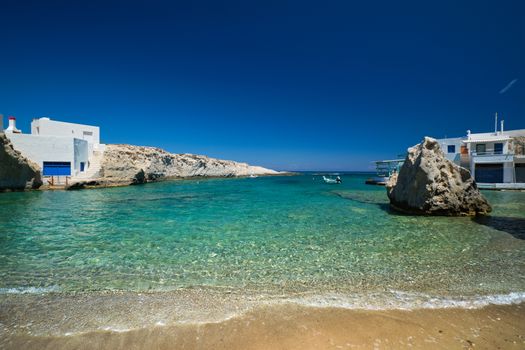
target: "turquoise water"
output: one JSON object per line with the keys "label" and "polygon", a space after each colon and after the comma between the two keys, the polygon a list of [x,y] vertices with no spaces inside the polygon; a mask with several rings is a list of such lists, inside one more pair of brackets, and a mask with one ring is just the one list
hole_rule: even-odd
{"label": "turquoise water", "polygon": [[366,175],[344,174],[342,185],[325,185],[318,176],[307,174],[298,176],[176,181],[128,187],[65,192],[57,191],[0,194],[0,290],[2,294],[51,292],[58,293],[116,291],[167,291],[185,288],[224,288],[237,291],[250,290],[278,293],[298,293],[352,295],[364,295],[385,292],[398,296],[402,293],[423,294],[435,297],[476,297],[525,293],[525,192],[483,192],[495,208],[490,219],[403,216],[390,212],[384,187],[364,185]]}

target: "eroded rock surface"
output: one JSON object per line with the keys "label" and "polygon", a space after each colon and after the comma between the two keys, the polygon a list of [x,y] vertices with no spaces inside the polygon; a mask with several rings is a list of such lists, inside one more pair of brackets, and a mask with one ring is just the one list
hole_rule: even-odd
{"label": "eroded rock surface", "polygon": [[404,212],[414,214],[462,216],[484,215],[491,211],[491,207],[479,190],[469,171],[455,164],[447,159],[441,149],[438,142],[434,138],[425,137],[421,143],[408,149],[408,153],[404,163],[399,173],[392,176],[386,185],[388,197],[392,208]]}
{"label": "eroded rock surface", "polygon": [[0,133],[0,191],[16,191],[39,188],[42,184],[41,174],[39,166],[23,156],[20,152],[14,149],[10,140],[2,133]]}
{"label": "eroded rock surface", "polygon": [[[215,159],[200,155],[184,154],[173,154],[158,148],[127,145],[107,145],[102,159],[99,177],[85,182],[85,186],[107,186],[137,184],[156,181],[169,178],[214,177],[232,177],[256,175],[276,175],[280,172],[260,167],[232,161]],[[82,182],[73,187],[82,187]]]}

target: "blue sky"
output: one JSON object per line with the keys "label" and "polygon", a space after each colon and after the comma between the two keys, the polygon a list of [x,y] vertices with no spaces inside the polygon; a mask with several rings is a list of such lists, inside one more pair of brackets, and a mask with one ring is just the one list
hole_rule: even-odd
{"label": "blue sky", "polygon": [[504,118],[507,129],[525,128],[525,1],[477,1],[401,2],[383,1],[180,1],[45,1],[1,1],[0,114],[17,116],[19,127],[28,132],[31,118],[45,116],[60,120],[100,125],[104,142],[158,146],[177,153],[195,153],[289,170],[368,170],[373,159],[391,158],[427,135],[438,137],[464,135],[467,128],[477,133],[493,129],[493,114],[497,111]]}

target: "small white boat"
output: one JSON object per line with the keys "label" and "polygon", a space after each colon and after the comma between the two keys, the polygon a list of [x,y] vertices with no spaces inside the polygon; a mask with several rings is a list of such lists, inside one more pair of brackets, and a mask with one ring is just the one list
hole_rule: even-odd
{"label": "small white boat", "polygon": [[342,183],[342,182],[339,176],[336,177],[336,179],[328,178],[325,176],[323,176],[323,180],[325,183],[332,184],[338,184]]}
{"label": "small white boat", "polygon": [[248,176],[250,177],[248,178],[256,178],[259,176],[252,174]]}

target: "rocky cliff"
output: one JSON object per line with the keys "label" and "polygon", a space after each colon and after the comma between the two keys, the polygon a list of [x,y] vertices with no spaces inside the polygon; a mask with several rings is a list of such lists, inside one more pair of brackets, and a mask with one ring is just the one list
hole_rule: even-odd
{"label": "rocky cliff", "polygon": [[453,163],[446,158],[437,141],[431,138],[425,137],[421,143],[408,149],[408,153],[404,163],[398,174],[393,174],[387,184],[387,192],[392,208],[400,211],[414,214],[437,215],[448,215],[453,216],[466,215],[470,216],[489,213],[491,209],[490,205],[480,192],[471,176],[469,171]]}
{"label": "rocky cliff", "polygon": [[98,186],[113,186],[146,183],[171,178],[214,177],[232,177],[256,175],[278,175],[276,171],[260,167],[232,161],[215,159],[204,156],[188,154],[173,154],[158,148],[127,145],[107,145],[101,162],[101,168],[97,177],[76,183],[71,187]]}
{"label": "rocky cliff", "polygon": [[510,150],[509,148],[510,153],[514,153],[516,155],[525,155],[525,137],[514,137],[511,142],[510,145]]}
{"label": "rocky cliff", "polygon": [[14,149],[12,144],[8,138],[2,133],[0,133],[0,191],[11,191],[31,189],[38,189],[42,184],[41,174],[39,166],[21,155],[21,153]]}

